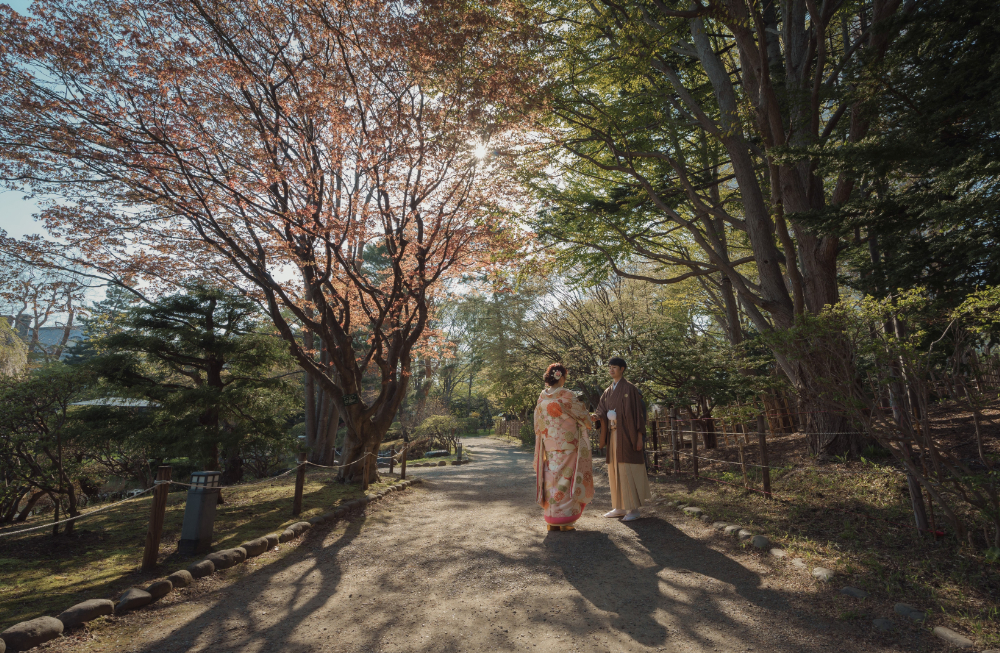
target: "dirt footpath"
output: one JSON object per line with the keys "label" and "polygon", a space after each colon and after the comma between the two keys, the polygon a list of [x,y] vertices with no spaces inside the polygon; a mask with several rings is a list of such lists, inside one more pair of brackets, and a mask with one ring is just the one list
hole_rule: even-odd
{"label": "dirt footpath", "polygon": [[605,478],[596,495],[574,532],[546,532],[535,502],[531,457],[500,441],[479,439],[466,442],[477,462],[466,466],[410,470],[426,483],[372,505],[366,514],[311,531],[293,551],[224,587],[212,588],[211,581],[182,600],[173,600],[116,620],[86,637],[63,641],[58,650],[170,652],[415,651],[865,651],[918,650],[922,642],[877,639],[867,622],[847,622],[825,616],[815,607],[821,591],[803,574],[795,574],[765,554],[745,552],[693,519],[644,509],[645,519],[627,524],[599,516],[611,506]]}

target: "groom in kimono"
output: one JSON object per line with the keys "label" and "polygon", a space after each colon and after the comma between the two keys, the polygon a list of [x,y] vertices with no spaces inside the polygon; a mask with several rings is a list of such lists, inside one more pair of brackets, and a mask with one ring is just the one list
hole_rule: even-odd
{"label": "groom in kimono", "polygon": [[612,383],[603,393],[594,416],[595,422],[599,422],[601,447],[607,447],[607,464],[612,500],[612,510],[603,516],[610,518],[622,518],[624,522],[640,518],[639,507],[652,499],[645,466],[644,445],[646,426],[646,414],[640,391],[622,377],[627,366],[624,359],[614,356],[608,362]]}

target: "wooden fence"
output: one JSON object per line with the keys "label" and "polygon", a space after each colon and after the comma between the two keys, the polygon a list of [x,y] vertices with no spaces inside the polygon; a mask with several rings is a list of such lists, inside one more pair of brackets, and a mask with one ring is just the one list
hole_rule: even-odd
{"label": "wooden fence", "polygon": [[[741,471],[744,489],[761,492],[767,497],[771,497],[770,469],[767,449],[768,419],[762,414],[750,425],[719,418],[696,419],[679,416],[674,408],[669,416],[653,418],[649,423],[645,445],[647,469],[653,473],[691,474],[696,478],[702,477],[699,462],[718,463],[729,465]],[[718,447],[720,437],[724,446],[729,446],[730,439],[738,454],[738,462],[721,460],[716,457],[700,455]],[[759,464],[747,461],[751,450],[758,455]],[[759,478],[761,487],[755,487]]]}
{"label": "wooden fence", "polygon": [[528,422],[526,422],[519,420],[496,420],[494,423],[496,435],[514,440],[520,440],[520,428]]}

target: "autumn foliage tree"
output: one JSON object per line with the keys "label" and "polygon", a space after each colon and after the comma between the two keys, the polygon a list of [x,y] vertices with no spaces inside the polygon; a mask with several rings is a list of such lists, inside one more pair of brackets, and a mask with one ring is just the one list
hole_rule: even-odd
{"label": "autumn foliage tree", "polygon": [[[528,23],[502,4],[382,3],[363,0],[263,0],[239,4],[206,0],[98,0],[86,3],[39,0],[28,18],[0,6],[0,137],[4,152],[0,172],[9,185],[60,198],[42,216],[70,259],[134,282],[197,276],[228,282],[262,303],[299,364],[334,403],[347,425],[344,460],[362,460],[377,448],[406,393],[414,353],[430,317],[429,304],[443,280],[483,265],[501,250],[505,204],[474,147],[477,142],[502,139],[506,118],[502,100],[526,79],[516,40],[531,39]],[[358,480],[364,462],[342,471],[342,481]]]}

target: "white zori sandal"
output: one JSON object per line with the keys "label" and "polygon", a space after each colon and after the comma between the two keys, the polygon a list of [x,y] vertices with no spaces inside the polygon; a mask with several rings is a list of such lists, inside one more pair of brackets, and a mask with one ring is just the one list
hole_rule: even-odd
{"label": "white zori sandal", "polygon": [[613,510],[602,515],[607,518],[618,518],[622,517],[627,514],[624,510],[620,509],[613,509]]}
{"label": "white zori sandal", "polygon": [[627,513],[621,521],[631,521],[639,519],[641,515],[639,511],[635,510]]}

